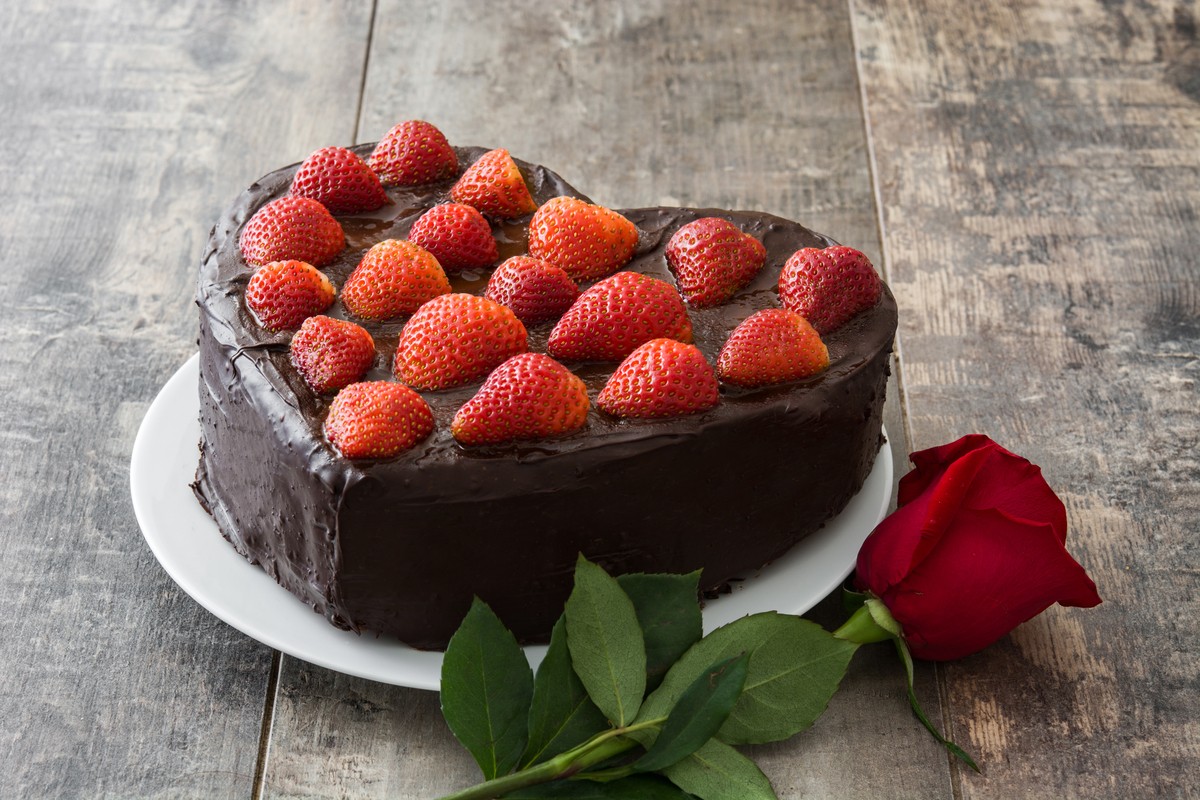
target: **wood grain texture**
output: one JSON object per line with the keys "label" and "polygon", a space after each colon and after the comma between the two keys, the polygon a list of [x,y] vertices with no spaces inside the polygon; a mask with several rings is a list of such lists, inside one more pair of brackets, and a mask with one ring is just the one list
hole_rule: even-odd
{"label": "wood grain texture", "polygon": [[[753,208],[802,221],[878,257],[879,249],[848,12],[841,0],[807,4],[802,11],[789,2],[711,3],[443,3],[435,5],[386,0],[378,6],[362,111],[361,140],[375,140],[401,119],[424,118],[437,124],[453,143],[505,147],[521,158],[547,164],[600,203],[630,206],[668,204]],[[282,665],[272,739],[264,777],[264,796],[274,798],[428,798],[478,781],[478,771],[444,726],[435,695],[345,678],[286,657]],[[846,688],[815,728],[785,743],[752,749],[783,798],[816,796],[926,798],[949,796],[949,776],[944,757],[910,716],[894,654],[887,648],[867,648],[856,658]],[[907,454],[894,381],[887,421],[899,467]],[[940,708],[933,668],[920,672],[920,691],[932,714]],[[822,623],[836,626],[844,617],[834,600],[814,612]]]}
{"label": "wood grain texture", "polygon": [[1200,49],[1196,3],[1084,2],[955,3],[942,0],[854,0],[854,18],[883,212],[884,247],[901,309],[900,345],[914,448],[927,447],[979,430],[1039,464],[1066,501],[1072,526],[1067,544],[1096,580],[1106,604],[1092,611],[1054,608],[984,653],[947,666],[942,673],[953,734],[978,755],[984,775],[956,772],[956,791],[965,797],[1195,797],[1200,738],[1200,624],[1197,525],[1200,520],[1200,423],[1196,382],[1200,375],[1200,228]]}
{"label": "wood grain texture", "polygon": [[7,798],[247,798],[252,790],[272,652],[214,619],[178,589],[159,567],[138,532],[129,495],[129,455],[140,420],[159,388],[195,349],[194,277],[208,231],[221,208],[255,176],[324,143],[351,137],[370,16],[369,2],[316,7],[306,3],[134,3],[115,1],[5,3],[0,11],[0,54],[5,66],[0,91],[0,243],[5,277],[0,287],[0,498],[0,607],[0,796]]}

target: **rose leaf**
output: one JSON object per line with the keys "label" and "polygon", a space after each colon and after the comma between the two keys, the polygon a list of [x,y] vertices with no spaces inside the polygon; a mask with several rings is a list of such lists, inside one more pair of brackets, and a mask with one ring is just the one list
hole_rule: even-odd
{"label": "rose leaf", "polygon": [[637,716],[646,686],[646,653],[643,636],[633,603],[617,582],[600,567],[588,561],[581,555],[577,561],[574,587],[565,607],[567,642],[573,668],[595,705],[617,726],[624,726]]}
{"label": "rose leaf", "polygon": [[454,735],[474,757],[487,780],[509,773],[516,766],[526,745],[528,712],[533,688],[533,675],[525,656],[516,640],[485,602],[476,597],[464,620],[449,642],[444,655],[441,676],[441,711]]}

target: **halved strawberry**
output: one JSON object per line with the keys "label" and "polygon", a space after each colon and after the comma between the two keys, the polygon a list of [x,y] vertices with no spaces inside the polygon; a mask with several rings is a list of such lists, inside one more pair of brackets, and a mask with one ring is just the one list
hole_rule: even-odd
{"label": "halved strawberry", "polygon": [[348,459],[377,459],[390,458],[416,445],[432,432],[434,423],[432,412],[425,400],[413,390],[401,384],[384,381],[352,383],[339,391],[332,403],[324,425],[325,437]]}
{"label": "halved strawberry", "polygon": [[253,273],[248,282],[245,292],[246,305],[252,310],[263,327],[272,331],[298,328],[306,318],[324,311],[332,304],[335,297],[335,289],[327,277],[310,264],[295,259],[265,264]]}
{"label": "halved strawberry", "polygon": [[309,198],[285,196],[262,206],[246,223],[239,237],[239,246],[244,259],[251,265],[260,265],[274,261],[297,260],[306,262],[318,267],[329,265],[345,246],[345,237],[340,225],[323,205]]}
{"label": "halved strawberry", "polygon": [[405,240],[390,239],[379,242],[368,250],[344,284],[342,292],[343,305],[353,314],[363,319],[384,320],[414,313],[419,307],[433,298],[450,292],[451,288],[445,273],[434,256],[417,245]]}
{"label": "halved strawberry", "polygon": [[670,339],[654,339],[639,346],[616,369],[597,398],[597,407],[616,416],[647,419],[685,416],[712,408],[719,403],[719,385],[712,368],[697,347]]}
{"label": "halved strawberry", "polygon": [[680,292],[688,303],[697,307],[710,307],[726,302],[740,289],[750,282],[765,263],[766,251],[762,243],[749,234],[743,233],[737,226],[725,219],[710,217],[695,220],[679,229],[670,239],[665,250],[667,261],[676,278]]}
{"label": "halved strawberry", "polygon": [[339,390],[352,383],[360,380],[370,368],[375,358],[375,345],[370,333],[354,323],[321,315],[307,318],[291,341],[289,349],[292,363],[311,388],[318,394]]}
{"label": "halved strawberry", "polygon": [[519,217],[534,211],[537,207],[521,174],[519,169],[507,150],[497,149],[485,153],[467,169],[451,189],[451,200],[472,206],[491,218],[504,219]]}
{"label": "halved strawberry", "polygon": [[771,308],[759,311],[742,322],[730,335],[719,355],[717,363],[717,374],[722,381],[737,386],[752,388],[793,381],[821,372],[829,366],[828,351],[816,330],[802,316],[786,309]]}
{"label": "halved strawberry", "polygon": [[557,265],[576,281],[594,280],[611,274],[630,261],[637,243],[639,233],[633,223],[615,211],[568,196],[560,196],[547,201],[532,217],[529,228],[529,254]]}
{"label": "halved strawberry", "polygon": [[311,198],[321,203],[332,213],[357,213],[376,209],[390,202],[378,177],[360,156],[345,148],[337,147],[326,147],[313,152],[303,163],[293,177],[290,193],[294,196]]}
{"label": "halved strawberry", "polygon": [[780,300],[784,306],[806,318],[820,334],[825,334],[835,330],[857,314],[875,305],[881,295],[881,282],[869,259],[857,249],[838,245],[822,249],[804,248],[793,254],[782,269],[778,284]]}
{"label": "halved strawberry", "polygon": [[674,287],[663,281],[635,272],[620,272],[597,283],[582,293],[553,329],[549,338],[547,349],[550,355],[562,360],[618,361],[647,341],[657,338],[669,338],[684,342],[692,342],[692,326],[683,302]]}
{"label": "halved strawberry", "polygon": [[508,259],[493,272],[488,282],[485,292],[486,297],[508,307],[527,326],[558,319],[580,295],[579,288],[562,269],[546,262],[527,256],[515,256]]}
{"label": "halved strawberry", "polygon": [[457,172],[458,162],[456,153],[440,130],[428,122],[417,120],[409,120],[396,125],[378,142],[367,163],[385,185],[409,186],[426,184],[449,178]]}
{"label": "halved strawberry", "polygon": [[432,390],[451,388],[482,378],[509,358],[527,350],[527,334],[524,326],[509,309],[488,299],[468,294],[448,294],[433,299],[421,307],[404,326],[398,342],[394,360],[394,371],[401,380],[419,389]]}
{"label": "halved strawberry", "polygon": [[543,354],[525,353],[508,359],[491,373],[475,395],[458,410],[450,427],[453,437],[464,445],[496,444],[524,439],[539,439],[566,434],[581,428],[586,422],[589,405],[586,387],[583,381],[560,363]]}
{"label": "halved strawberry", "polygon": [[448,203],[435,206],[424,213],[413,225],[408,235],[409,241],[421,246],[434,255],[444,270],[450,273],[485,267],[495,262],[498,256],[497,245],[489,224],[479,211],[470,206],[457,203]]}

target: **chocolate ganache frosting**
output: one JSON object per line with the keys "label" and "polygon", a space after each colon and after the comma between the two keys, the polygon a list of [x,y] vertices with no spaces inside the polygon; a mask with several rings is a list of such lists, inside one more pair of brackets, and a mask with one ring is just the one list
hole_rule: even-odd
{"label": "chocolate ganache frosting", "polygon": [[[454,442],[449,421],[483,381],[452,390],[422,393],[435,414],[435,430],[425,442],[389,461],[347,460],[326,442],[321,428],[332,397],[315,395],[289,362],[290,332],[268,333],[248,311],[243,296],[252,269],[239,254],[238,233],[256,210],[288,190],[296,165],[266,175],[244,192],[214,228],[199,276],[202,441],[194,492],[232,546],[338,627],[394,636],[418,648],[443,648],[478,594],[523,641],[545,640],[568,595],[579,552],[614,573],[703,571],[700,586],[709,590],[771,562],[843,509],[868,475],[881,443],[881,414],[897,317],[894,299],[885,286],[878,304],[824,337],[831,360],[826,372],[794,383],[752,390],[722,386],[719,406],[692,416],[658,421],[620,420],[593,407],[582,430],[559,438],[469,449]],[[697,217],[723,217],[764,242],[767,265],[732,300],[713,309],[689,308],[696,343],[711,363],[736,325],[757,310],[779,305],[776,287],[781,266],[796,249],[834,243],[796,223],[763,213],[685,208],[621,209],[640,231],[635,258],[624,268],[675,283],[663,252],[672,233]],[[421,212],[448,199],[452,179],[432,186],[387,189],[393,203],[371,213],[339,217],[348,246],[324,272],[339,289],[368,247],[383,239],[404,237]],[[363,324],[377,341],[377,359],[366,380],[396,380],[389,369],[403,320]],[[518,162],[536,202],[579,193],[545,167]],[[502,259],[525,252],[527,218],[493,226]],[[616,363],[568,364],[583,379],[593,403]],[[482,294],[487,272],[450,276],[454,290]],[[543,353],[552,323],[529,329],[529,350]],[[471,164],[485,150],[459,147],[460,165]],[[326,314],[345,317],[339,301]],[[371,145],[354,149],[366,157]]]}

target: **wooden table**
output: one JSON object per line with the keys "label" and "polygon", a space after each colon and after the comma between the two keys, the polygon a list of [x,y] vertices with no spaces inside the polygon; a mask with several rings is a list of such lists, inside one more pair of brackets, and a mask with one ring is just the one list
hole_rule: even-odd
{"label": "wooden table", "polygon": [[[869,0],[645,2],[407,2],[400,0],[246,3],[29,0],[0,10],[0,253],[2,257],[0,525],[0,798],[428,798],[474,782],[474,766],[443,725],[436,694],[353,679],[280,655],[213,618],[168,579],[142,540],[131,508],[127,466],[136,429],[160,386],[196,350],[195,273],[211,224],[254,177],[326,145],[375,140],[399,119],[428,118],[457,143],[498,146],[556,169],[603,204],[682,204],[757,209],[797,219],[865,250],[880,266],[902,306],[890,425],[900,454],[982,431],[1041,465],[1070,510],[1070,547],[1094,577],[1106,602],[1094,611],[1054,608],[983,653],[953,664],[919,666],[918,691],[931,715],[980,760],[981,776],[952,764],[911,717],[889,648],[865,648],[825,717],[789,742],[749,749],[784,798],[1192,797],[1198,795],[1200,472],[1197,380],[1200,376],[1200,48],[1196,2]],[[840,616],[832,599],[813,612],[826,625]]]}

